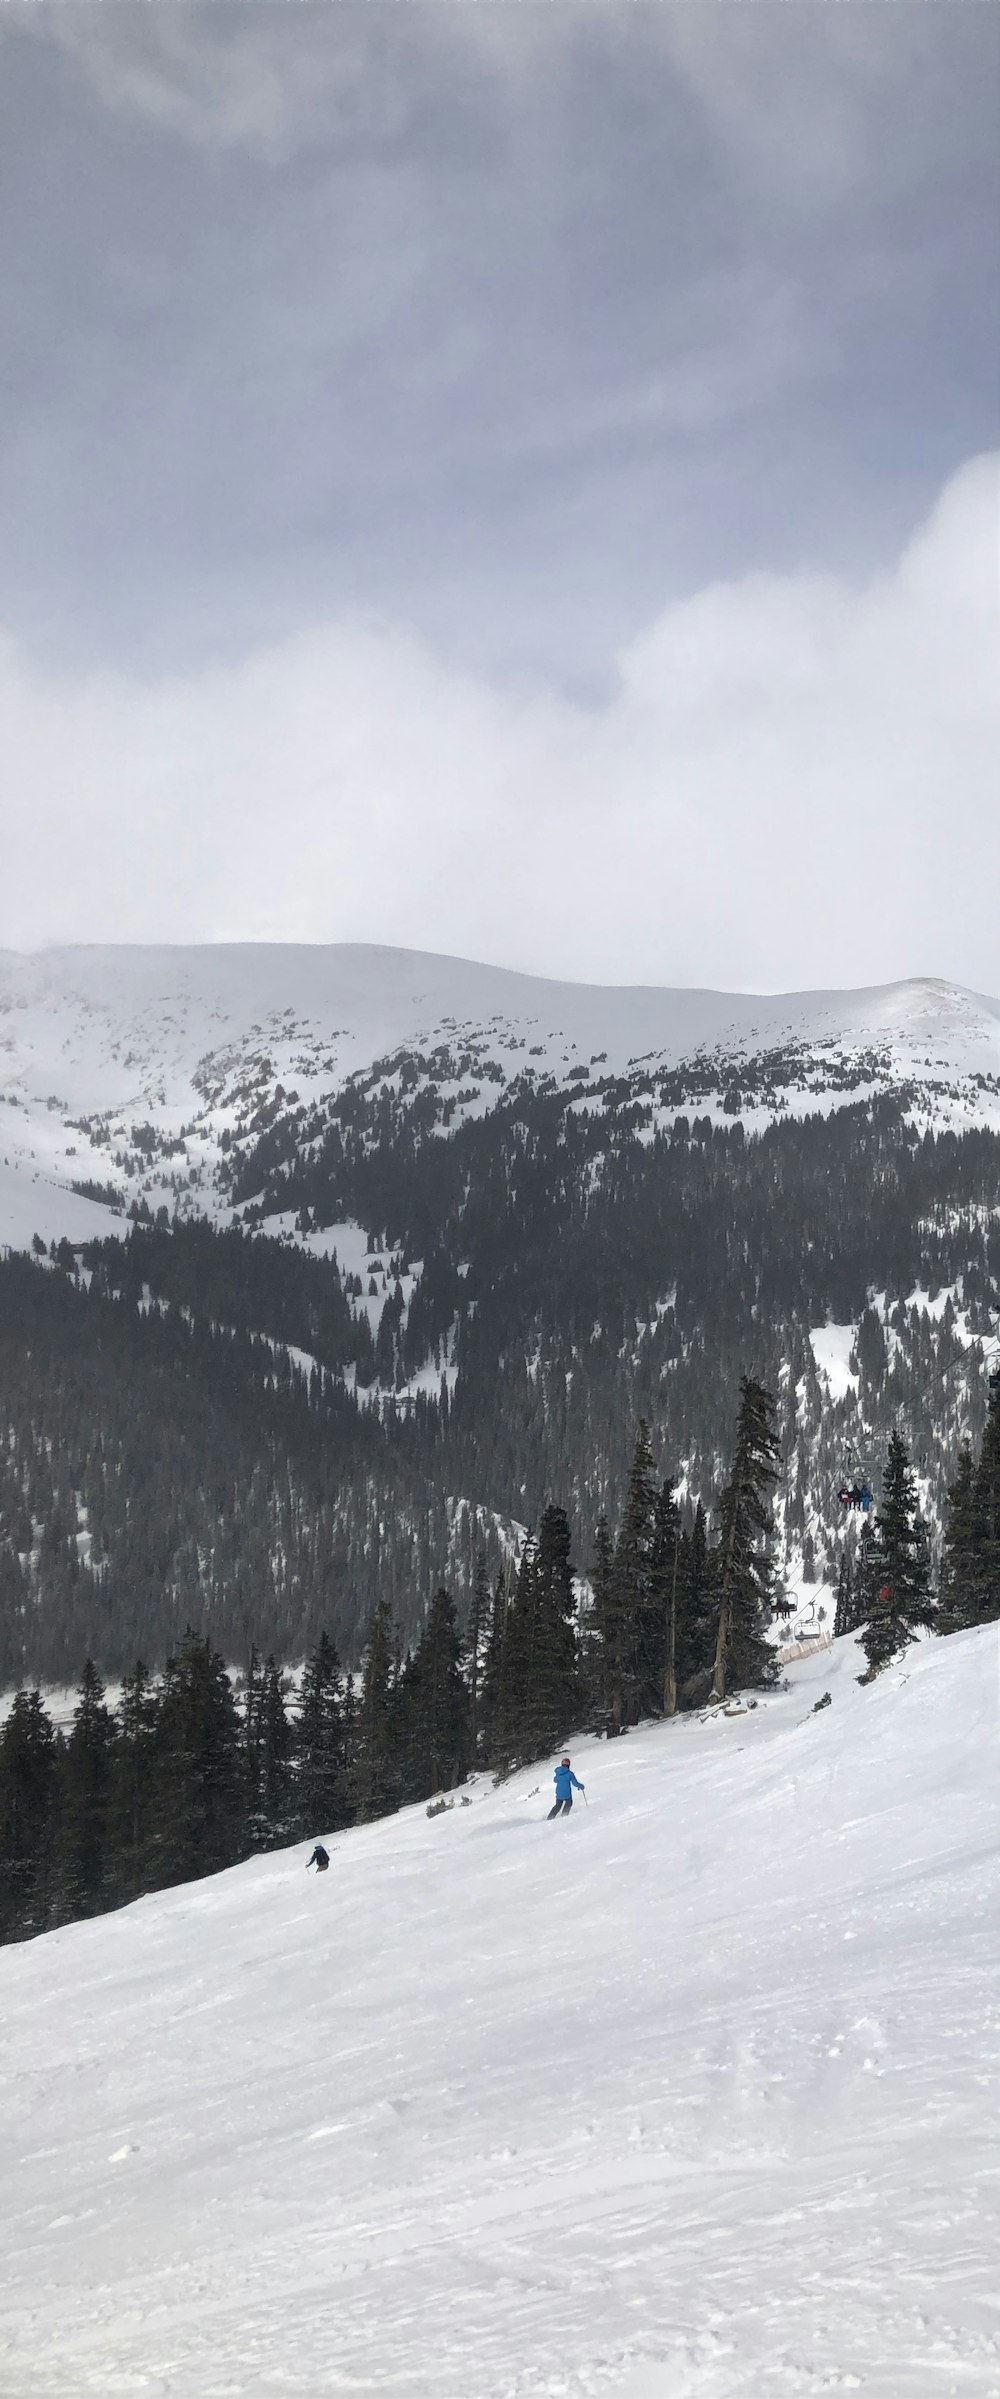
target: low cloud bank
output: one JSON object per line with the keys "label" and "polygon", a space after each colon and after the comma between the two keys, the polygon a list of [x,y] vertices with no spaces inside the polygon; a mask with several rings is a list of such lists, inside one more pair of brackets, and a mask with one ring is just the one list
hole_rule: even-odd
{"label": "low cloud bank", "polygon": [[104,673],[61,680],[40,671],[10,643],[0,649],[4,803],[0,942],[20,948],[51,941],[372,940],[456,952],[577,979],[780,986],[857,983],[925,971],[1000,990],[997,517],[998,459],[978,458],[962,468],[892,569],[865,583],[765,574],[713,586],[662,613],[620,656],[614,697],[593,710],[547,692],[499,687],[460,670],[395,624],[341,619],[197,676],[146,683]]}

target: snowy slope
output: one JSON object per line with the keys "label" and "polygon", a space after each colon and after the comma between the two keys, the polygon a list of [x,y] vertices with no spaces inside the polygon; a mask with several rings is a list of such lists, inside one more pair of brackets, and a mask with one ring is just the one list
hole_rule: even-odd
{"label": "snowy slope", "polygon": [[873,1058],[876,1086],[911,1080],[927,1089],[929,1108],[961,1122],[1000,1123],[1000,1003],[930,979],[847,993],[815,992],[764,997],[691,990],[566,985],[448,958],[370,947],[234,947],[76,949],[26,956],[0,952],[0,1241],[23,1247],[33,1232],[78,1240],[121,1223],[102,1200],[73,1194],[73,1183],[101,1186],[125,1204],[141,1193],[152,1203],[226,1213],[215,1184],[222,1142],[280,1090],[308,1103],[328,1100],[348,1079],[399,1053],[472,1048],[482,1081],[464,1111],[490,1107],[512,1078],[526,1073],[567,1086],[582,1069],[616,1075],[643,1064],[669,1068],[706,1057],[739,1062],[795,1047],[809,1067],[792,1105],[836,1104],[836,1062]]}
{"label": "snowy slope", "polygon": [[393,2394],[404,2399],[758,2399],[858,2390],[868,2399],[995,2399],[1000,2389],[997,1920],[1000,1885],[996,1627],[918,1649],[870,1689],[859,1689],[852,1643],[792,1668],[792,1687],[745,1715],[685,1720],[575,1752],[592,1804],[565,1825],[546,1825],[548,1769],[536,1769],[430,1823],[421,1809],[337,1839],[329,1876],[305,1878],[303,1847],[0,1955],[0,2001],[7,2032],[3,2161],[8,2270],[0,2320],[0,2390],[9,2398],[318,2399],[318,2394]]}

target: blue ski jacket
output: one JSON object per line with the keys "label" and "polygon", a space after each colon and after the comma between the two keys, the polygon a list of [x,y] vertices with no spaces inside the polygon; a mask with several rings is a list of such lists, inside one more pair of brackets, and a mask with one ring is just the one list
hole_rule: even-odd
{"label": "blue ski jacket", "polygon": [[560,1764],[554,1769],[554,1778],[557,1801],[563,1801],[570,1798],[573,1787],[581,1791],[585,1788],[568,1766]]}

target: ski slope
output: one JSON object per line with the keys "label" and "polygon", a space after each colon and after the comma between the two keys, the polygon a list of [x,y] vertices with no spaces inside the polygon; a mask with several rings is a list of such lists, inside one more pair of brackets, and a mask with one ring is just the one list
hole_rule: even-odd
{"label": "ski slope", "polygon": [[421,1808],[334,1840],[330,1874],[306,1878],[304,1846],[0,1955],[0,2004],[7,2033],[2,2160],[7,2251],[0,2331],[0,2389],[8,2399],[264,2399],[379,2393],[398,2399],[735,2399],[858,2391],[868,2399],[995,2399],[1000,2387],[997,1921],[1000,1884],[997,1627],[918,1648],[873,1687],[860,1690],[853,1642],[791,1668],[790,1687],[749,1713],[645,1729],[614,1745],[575,1745],[591,1806],[547,1825],[549,1768],[533,1770],[430,1822]]}

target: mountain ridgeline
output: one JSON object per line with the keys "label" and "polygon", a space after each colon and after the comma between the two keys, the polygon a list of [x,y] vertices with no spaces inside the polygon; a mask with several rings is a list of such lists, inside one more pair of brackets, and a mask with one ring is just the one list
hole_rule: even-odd
{"label": "mountain ridgeline", "polygon": [[[864,1051],[823,1063],[825,1102],[809,1108],[809,1071],[796,1051],[653,1071],[642,1063],[606,1076],[597,1058],[556,1081],[523,1065],[477,1105],[490,1062],[452,1043],[446,1052],[396,1051],[316,1105],[279,1085],[221,1136],[215,1224],[181,1199],[132,1198],[132,1224],[105,1238],[44,1243],[0,1260],[0,1683],[73,1680],[89,1654],[109,1676],[170,1650],[194,1622],[234,1661],[257,1649],[300,1658],[328,1630],[348,1664],[360,1657],[374,1608],[383,1601],[411,1643],[442,1581],[467,1616],[478,1558],[491,1579],[553,1498],[566,1507],[577,1568],[593,1568],[599,1519],[620,1514],[640,1418],[687,1525],[700,1501],[712,1525],[731,1453],[742,1374],[776,1394],[778,1571],[836,1582],[859,1538],[837,1495],[852,1466],[877,1484],[892,1432],[904,1437],[931,1525],[940,1525],[963,1442],[981,1442],[1000,1267],[1000,1136],[986,1124],[954,1122],[922,1089],[884,1088]],[[845,1333],[840,1381],[822,1370],[815,1336],[829,1326]],[[350,1259],[324,1230],[345,1225],[368,1236]]]}

